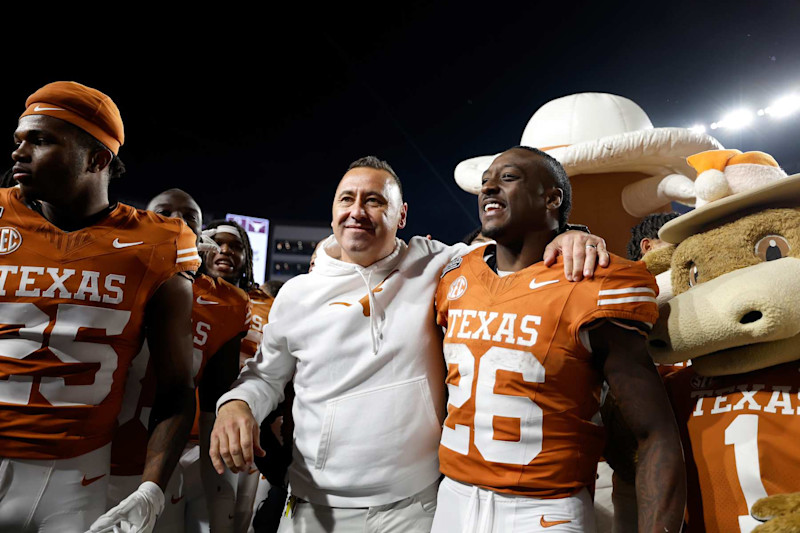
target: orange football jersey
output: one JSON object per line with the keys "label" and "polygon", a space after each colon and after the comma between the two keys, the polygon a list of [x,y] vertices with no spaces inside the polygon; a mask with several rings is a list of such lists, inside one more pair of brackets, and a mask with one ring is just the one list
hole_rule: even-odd
{"label": "orange football jersey", "polygon": [[240,364],[243,365],[246,360],[255,356],[261,342],[263,326],[268,323],[268,316],[274,300],[275,299],[259,288],[255,288],[249,293],[251,308],[251,320],[250,327],[245,338],[242,340],[240,354]]}
{"label": "orange football jersey", "polygon": [[542,262],[501,278],[485,263],[482,247],[448,264],[436,292],[437,322],[445,329],[444,352],[448,368],[448,414],[444,424],[439,454],[441,470],[449,478],[500,492],[544,498],[563,498],[592,483],[604,443],[604,429],[591,421],[599,409],[602,376],[579,337],[581,327],[601,318],[619,318],[652,325],[658,315],[655,299],[657,288],[653,278],[642,265],[612,255],[610,267],[600,270],[594,279],[572,284],[565,279],[561,262],[547,269]]}
{"label": "orange football jersey", "polygon": [[60,230],[22,202],[18,188],[0,189],[0,456],[30,459],[58,459],[79,456],[110,442],[122,399],[125,377],[131,361],[143,345],[145,305],[161,284],[178,272],[197,269],[200,265],[195,236],[183,223],[119,203],[104,219],[89,227],[70,232]]}
{"label": "orange football jersey", "polygon": [[749,516],[749,510],[758,499],[770,495],[797,491],[800,487],[800,463],[796,444],[800,439],[800,363],[794,362],[745,374],[711,378],[698,376],[691,367],[671,375],[665,381],[676,415],[682,436],[687,467],[689,527],[688,531],[713,533],[748,532],[760,523]]}
{"label": "orange football jersey", "polygon": [[[221,279],[202,275],[197,277],[193,285],[194,302],[192,307],[193,341],[193,372],[196,386],[199,382],[204,368],[209,359],[222,348],[225,343],[246,331],[249,326],[248,298],[244,291]],[[149,418],[156,392],[156,376],[146,345],[135,359],[128,377],[122,409],[118,418],[119,426],[114,436],[111,455],[111,475],[138,475],[143,472],[147,445],[149,439],[148,428]],[[197,415],[191,437],[197,440]]]}

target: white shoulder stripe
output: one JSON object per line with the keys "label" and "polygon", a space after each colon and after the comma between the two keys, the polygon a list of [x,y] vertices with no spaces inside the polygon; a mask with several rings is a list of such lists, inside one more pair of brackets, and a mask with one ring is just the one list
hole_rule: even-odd
{"label": "white shoulder stripe", "polygon": [[201,261],[201,258],[197,255],[192,255],[194,256],[184,257],[180,257],[176,259],[176,264],[178,263],[190,261]]}
{"label": "white shoulder stripe", "polygon": [[625,297],[613,299],[602,299],[598,300],[597,305],[610,305],[627,303],[640,302],[649,302],[656,303],[656,299],[654,297],[642,296],[634,296],[630,297]]}
{"label": "white shoulder stripe", "polygon": [[177,251],[177,255],[193,254],[197,254],[197,248],[195,247],[191,247],[193,248],[179,249]]}
{"label": "white shoulder stripe", "polygon": [[644,293],[651,294],[655,297],[655,293],[652,289],[645,287],[632,287],[630,288],[616,289],[606,290],[602,290],[598,292],[598,296],[606,296],[623,294],[640,293]]}

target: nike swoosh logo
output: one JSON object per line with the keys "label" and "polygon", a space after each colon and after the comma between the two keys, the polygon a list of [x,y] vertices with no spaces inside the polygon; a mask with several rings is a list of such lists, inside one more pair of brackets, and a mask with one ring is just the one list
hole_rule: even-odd
{"label": "nike swoosh logo", "polygon": [[552,527],[558,525],[569,523],[571,522],[571,520],[551,521],[546,521],[543,515],[540,520],[540,526],[543,528],[547,528]]}
{"label": "nike swoosh logo", "polygon": [[112,245],[116,248],[124,248],[138,245],[143,244],[143,241],[124,243],[120,242],[118,238],[117,238],[113,241]]}
{"label": "nike swoosh logo", "polygon": [[537,283],[535,279],[536,278],[532,279],[530,283],[529,288],[533,290],[550,284],[556,283],[560,280],[554,280],[542,282]]}
{"label": "nike swoosh logo", "polygon": [[220,302],[215,301],[205,300],[200,296],[198,296],[196,300],[197,303],[203,305],[203,304],[208,305],[215,305],[219,303]]}
{"label": "nike swoosh logo", "polygon": [[63,108],[53,107],[40,107],[38,104],[34,109],[34,111],[54,110],[64,110]]}
{"label": "nike swoosh logo", "polygon": [[85,474],[82,480],[81,481],[81,485],[83,486],[87,486],[97,481],[105,476],[105,474],[96,477],[90,478],[86,478]]}
{"label": "nike swoosh logo", "polygon": [[182,495],[177,498],[175,496],[171,496],[171,502],[172,504],[176,504],[180,502],[184,497],[184,495]]}

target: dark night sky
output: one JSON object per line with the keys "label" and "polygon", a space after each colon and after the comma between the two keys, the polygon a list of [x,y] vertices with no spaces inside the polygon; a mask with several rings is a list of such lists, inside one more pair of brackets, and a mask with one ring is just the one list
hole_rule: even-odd
{"label": "dark night sky", "polygon": [[[103,26],[87,19],[81,32],[43,34],[16,30],[7,64],[2,117],[10,138],[26,96],[48,81],[72,79],[105,91],[120,105],[128,139],[120,153],[129,173],[111,187],[114,197],[140,204],[166,187],[182,187],[195,196],[209,217],[234,212],[284,221],[328,223],[334,187],[350,160],[372,153],[390,161],[403,181],[410,208],[408,228],[400,236],[429,233],[451,243],[478,224],[474,197],[461,191],[453,180],[453,167],[467,157],[498,152],[518,142],[526,122],[539,106],[562,95],[587,91],[613,92],[634,100],[647,112],[655,126],[689,126],[696,122],[710,123],[740,104],[759,109],[785,93],[800,90],[800,2],[790,0],[758,2],[580,2],[505,4],[501,2],[401,2],[314,11],[310,4],[253,11],[199,14],[192,12],[138,16],[142,22],[118,14],[117,23],[134,30],[107,30],[90,38],[89,31]],[[726,147],[771,152],[789,173],[800,172],[800,114],[781,122],[761,119],[743,133],[712,132]]]}

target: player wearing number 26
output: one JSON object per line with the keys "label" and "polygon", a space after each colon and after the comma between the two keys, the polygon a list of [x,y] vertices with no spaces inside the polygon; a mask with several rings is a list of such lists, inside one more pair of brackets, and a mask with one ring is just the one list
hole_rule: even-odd
{"label": "player wearing number 26", "polygon": [[154,407],[154,426],[142,485],[131,507],[155,520],[164,488],[191,425],[194,405],[191,377],[191,280],[184,275],[200,266],[194,234],[182,223],[121,204],[108,203],[108,180],[124,169],[116,156],[123,139],[122,123],[116,106],[105,94],[74,82],[57,82],[44,87],[30,96],[15,133],[14,176],[21,187],[0,190],[0,225],[8,236],[0,246],[0,429],[0,531],[36,531],[85,532],[104,510],[109,464],[109,449],[131,360],[140,350],[147,330],[150,347],[160,371],[161,402]]}
{"label": "player wearing number 26", "polygon": [[685,482],[677,429],[663,387],[646,351],[644,334],[658,317],[655,281],[642,265],[612,255],[609,267],[598,272],[594,279],[568,284],[561,269],[547,269],[542,262],[544,247],[566,217],[570,199],[569,181],[559,163],[541,152],[517,146],[498,156],[484,175],[479,200],[482,233],[497,242],[471,252],[445,269],[435,297],[437,322],[446,330],[444,342],[449,398],[439,454],[441,469],[446,477],[440,487],[433,531],[529,532],[538,530],[580,532],[595,530],[594,515],[587,487],[593,483],[604,442],[604,430],[593,419],[599,408],[602,381],[606,379],[628,423],[639,438],[638,492],[640,532],[680,531],[685,503]]}

